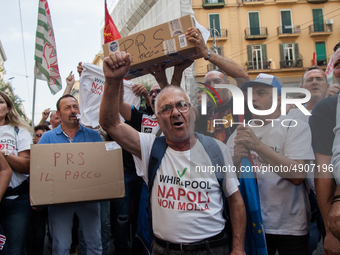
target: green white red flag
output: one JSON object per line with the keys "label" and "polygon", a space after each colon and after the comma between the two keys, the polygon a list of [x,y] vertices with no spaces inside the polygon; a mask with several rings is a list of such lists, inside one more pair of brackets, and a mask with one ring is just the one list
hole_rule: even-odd
{"label": "green white red flag", "polygon": [[35,55],[34,59],[35,59],[37,68],[36,72],[36,77],[39,79],[46,80],[48,84],[50,90],[52,94],[56,94],[60,90],[62,89],[61,78],[58,67],[56,45],[54,35],[54,31],[52,25],[51,15],[47,0],[39,0],[38,16],[36,36]]}

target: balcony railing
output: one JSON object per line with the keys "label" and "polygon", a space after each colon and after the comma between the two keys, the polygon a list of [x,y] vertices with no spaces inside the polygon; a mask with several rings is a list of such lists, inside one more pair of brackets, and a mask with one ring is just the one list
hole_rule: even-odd
{"label": "balcony railing", "polygon": [[328,0],[307,0],[308,3],[312,3],[315,4],[328,2]]}
{"label": "balcony railing", "polygon": [[333,30],[333,25],[331,24],[314,24],[309,26],[309,34],[311,35],[316,34],[314,35],[319,35],[326,34],[324,35],[330,34]]}
{"label": "balcony railing", "polygon": [[[318,59],[320,60],[316,60],[316,65],[319,66],[327,66],[327,59]],[[311,60],[311,65],[313,65],[313,60]]]}
{"label": "balcony railing", "polygon": [[246,28],[245,31],[245,39],[248,40],[265,39],[268,37],[268,31],[267,27],[253,27],[251,28]]}
{"label": "balcony railing", "polygon": [[263,65],[262,67],[262,61],[258,61],[258,62],[253,64],[252,62],[247,62],[247,70],[259,70],[270,69],[270,62],[265,62],[264,60]]}
{"label": "balcony railing", "polygon": [[286,68],[301,68],[303,67],[303,63],[302,59],[299,59],[295,60],[281,60],[280,63],[280,67],[281,69]]}
{"label": "balcony railing", "polygon": [[[223,28],[219,29],[215,29],[215,37],[228,37],[228,30]],[[210,36],[211,38],[214,37],[214,30],[211,28],[207,28],[210,32]]]}
{"label": "balcony railing", "polygon": [[265,0],[243,0],[243,2],[262,2]]}
{"label": "balcony railing", "polygon": [[225,1],[223,0],[202,0],[202,7],[206,9],[221,8],[223,8],[225,5]]}
{"label": "balcony railing", "polygon": [[293,35],[298,36],[300,33],[301,32],[300,27],[299,25],[293,25],[289,26],[281,26],[277,27],[277,35],[280,36],[291,36]]}
{"label": "balcony railing", "polygon": [[211,63],[210,62],[207,66],[207,72],[214,70],[220,70],[220,68],[215,65]]}

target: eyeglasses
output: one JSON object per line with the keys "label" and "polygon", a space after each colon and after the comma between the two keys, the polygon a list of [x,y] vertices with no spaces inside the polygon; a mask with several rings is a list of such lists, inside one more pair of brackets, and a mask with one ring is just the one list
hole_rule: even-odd
{"label": "eyeglasses", "polygon": [[158,113],[158,115],[161,115],[163,117],[168,117],[171,113],[173,109],[173,107],[177,107],[175,108],[181,113],[187,113],[190,108],[190,103],[184,101],[180,101],[175,104],[169,104],[162,107]]}
{"label": "eyeglasses", "polygon": [[161,89],[157,89],[155,90],[151,90],[148,92],[148,96],[152,96],[155,92],[156,94],[156,96],[160,93]]}
{"label": "eyeglasses", "polygon": [[36,137],[42,137],[43,134],[35,134]]}

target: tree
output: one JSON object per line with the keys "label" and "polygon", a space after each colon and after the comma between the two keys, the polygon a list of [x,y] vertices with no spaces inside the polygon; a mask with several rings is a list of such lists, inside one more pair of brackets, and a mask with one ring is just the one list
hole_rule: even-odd
{"label": "tree", "polygon": [[0,91],[1,91],[7,94],[12,101],[14,105],[14,107],[18,113],[24,120],[28,122],[28,119],[24,112],[22,108],[22,103],[24,102],[18,95],[14,95],[13,90],[13,89],[9,83],[8,82],[6,83],[0,80]]}

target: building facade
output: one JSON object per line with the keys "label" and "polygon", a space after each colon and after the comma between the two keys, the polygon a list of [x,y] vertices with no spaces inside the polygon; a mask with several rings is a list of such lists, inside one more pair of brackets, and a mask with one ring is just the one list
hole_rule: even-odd
{"label": "building facade", "polygon": [[[313,55],[315,53],[315,64],[325,69],[332,54],[334,45],[340,41],[340,0],[213,0],[192,0],[195,16],[199,23],[211,30],[211,37],[208,41],[208,45],[211,49],[214,45],[213,36],[217,39],[215,50],[220,54],[233,60],[247,70],[250,77],[254,78],[261,72],[269,73],[278,77],[285,86],[299,86],[304,70],[312,65]],[[206,72],[214,68],[201,58],[196,63],[196,73],[199,80],[203,78]]]}

